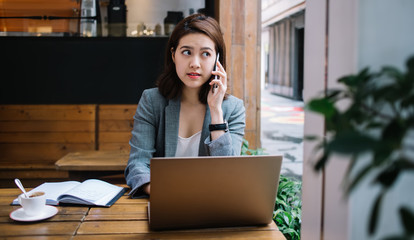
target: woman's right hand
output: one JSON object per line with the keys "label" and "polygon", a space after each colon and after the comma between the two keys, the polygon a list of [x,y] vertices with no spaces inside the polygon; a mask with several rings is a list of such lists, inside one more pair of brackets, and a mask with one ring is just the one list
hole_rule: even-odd
{"label": "woman's right hand", "polygon": [[[227,74],[224,68],[219,61],[218,63],[217,61],[217,67],[216,71],[212,71],[212,74],[218,76],[219,78],[217,79],[213,78],[210,82],[211,89],[208,94],[207,98],[207,102],[209,106],[210,110],[212,110],[216,109],[221,110],[221,106],[225,95],[227,90]],[[216,85],[216,88],[213,86]]]}

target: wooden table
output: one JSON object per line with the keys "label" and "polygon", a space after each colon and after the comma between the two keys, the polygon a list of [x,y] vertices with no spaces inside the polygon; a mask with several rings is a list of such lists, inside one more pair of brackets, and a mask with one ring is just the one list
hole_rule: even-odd
{"label": "wooden table", "polygon": [[21,193],[17,188],[10,189],[4,188],[0,190],[0,238],[5,239],[76,239],[151,239],[272,239],[277,240],[286,239],[283,235],[277,228],[274,222],[266,226],[205,229],[168,231],[159,231],[155,232],[149,230],[147,210],[148,199],[131,199],[126,195],[120,198],[114,205],[109,208],[89,207],[80,207],[64,206],[58,207],[59,211],[58,214],[49,219],[37,222],[25,223],[17,222],[9,218],[9,214],[14,210],[20,208],[20,206],[10,206],[11,201]]}
{"label": "wooden table", "polygon": [[68,171],[70,179],[75,180],[82,181],[86,179],[95,178],[119,178],[124,179],[123,173],[127,164],[129,156],[129,152],[121,151],[104,151],[100,150],[98,151],[89,151],[75,152],[69,153],[60,159],[55,163],[56,169]]}
{"label": "wooden table", "polygon": [[57,161],[55,165],[59,170],[82,171],[124,171],[128,161],[129,153],[124,151],[83,151],[81,152],[75,152],[69,153]]}

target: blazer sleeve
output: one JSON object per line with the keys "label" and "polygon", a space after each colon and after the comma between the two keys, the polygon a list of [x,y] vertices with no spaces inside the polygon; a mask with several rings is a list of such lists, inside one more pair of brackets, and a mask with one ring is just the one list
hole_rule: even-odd
{"label": "blazer sleeve", "polygon": [[243,104],[243,101],[237,98],[233,97],[231,101],[230,99],[224,101],[229,101],[223,109],[224,117],[227,122],[229,127],[229,131],[224,134],[217,139],[212,142],[209,136],[204,142],[207,149],[208,155],[213,156],[237,156],[241,154],[241,148],[243,140],[245,127],[245,108]]}
{"label": "blazer sleeve", "polygon": [[125,176],[127,185],[131,187],[130,195],[143,195],[144,193],[140,187],[150,181],[150,161],[155,151],[155,139],[157,126],[151,99],[148,91],[146,89],[143,93],[134,116],[134,124],[131,139],[129,143],[131,148],[130,154],[127,166],[125,170]]}

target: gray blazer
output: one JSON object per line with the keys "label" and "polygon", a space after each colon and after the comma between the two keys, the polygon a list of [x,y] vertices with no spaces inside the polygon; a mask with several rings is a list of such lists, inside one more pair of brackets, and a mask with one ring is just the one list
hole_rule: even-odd
{"label": "gray blazer", "polygon": [[[180,98],[169,100],[165,98],[159,93],[158,88],[152,88],[144,91],[139,102],[134,118],[134,125],[130,142],[131,149],[128,163],[125,172],[126,182],[132,189],[130,195],[142,195],[140,187],[144,184],[150,182],[150,171],[149,166],[151,157],[174,157],[176,152],[178,137],[180,105]],[[229,126],[229,131],[216,140],[212,141],[210,139],[209,125],[211,120],[210,111],[208,105],[205,115],[199,147],[199,156],[217,156],[240,155],[245,125],[245,109],[242,100],[230,95],[222,104],[223,115]]]}

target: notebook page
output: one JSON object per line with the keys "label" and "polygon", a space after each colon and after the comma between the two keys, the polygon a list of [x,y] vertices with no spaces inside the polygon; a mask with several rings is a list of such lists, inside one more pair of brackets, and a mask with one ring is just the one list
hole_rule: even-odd
{"label": "notebook page", "polygon": [[67,192],[66,194],[73,196],[98,205],[105,205],[124,188],[118,186],[107,183],[106,182],[94,179],[90,179],[83,182],[83,183]]}

